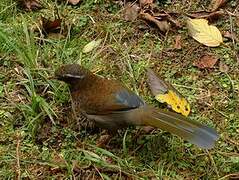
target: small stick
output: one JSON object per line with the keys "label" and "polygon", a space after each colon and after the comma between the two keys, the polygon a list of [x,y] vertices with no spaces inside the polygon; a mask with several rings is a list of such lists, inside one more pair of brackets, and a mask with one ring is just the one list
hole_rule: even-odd
{"label": "small stick", "polygon": [[[233,176],[234,179],[237,179],[239,178],[239,173],[231,173],[233,174],[228,174],[218,179],[221,180],[228,179],[228,178]],[[234,177],[235,177],[236,178],[234,178]]]}

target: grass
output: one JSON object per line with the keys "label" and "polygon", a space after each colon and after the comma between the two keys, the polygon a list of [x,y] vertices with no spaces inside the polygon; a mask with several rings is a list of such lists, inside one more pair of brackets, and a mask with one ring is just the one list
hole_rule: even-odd
{"label": "grass", "polygon": [[[44,9],[34,12],[25,12],[19,9],[14,1],[3,0],[0,6],[0,107],[0,175],[1,179],[25,178],[34,179],[72,179],[76,178],[89,179],[214,179],[226,179],[239,172],[239,118],[238,111],[239,79],[238,64],[235,59],[234,52],[238,51],[238,42],[226,41],[227,47],[208,48],[199,44],[189,37],[186,29],[177,30],[172,29],[167,36],[160,34],[157,29],[149,27],[142,31],[139,27],[145,25],[143,21],[129,22],[124,21],[120,5],[110,1],[84,1],[78,6],[71,6],[50,1],[44,1]],[[65,63],[79,63],[102,76],[117,79],[121,81],[151,104],[158,105],[153,99],[145,82],[145,67],[151,67],[173,84],[190,101],[192,108],[190,118],[204,123],[216,128],[220,134],[220,138],[213,150],[204,151],[174,136],[156,129],[150,134],[142,133],[139,127],[123,130],[110,142],[110,147],[102,149],[95,145],[100,134],[92,134],[86,130],[79,130],[76,121],[72,116],[69,91],[66,85],[51,78],[55,69]],[[39,43],[37,33],[32,30],[37,27],[41,16],[52,18],[60,16],[66,24],[66,37],[61,39],[46,37],[44,43]],[[217,64],[212,70],[200,70],[192,65],[194,60],[201,56],[205,52],[210,52],[216,55],[229,67],[229,71],[225,73],[220,71]],[[159,5],[171,11],[189,12],[193,10],[202,9],[204,4],[192,1],[190,6],[185,6],[184,1],[177,5],[160,1]],[[223,31],[229,31],[232,25],[235,33],[239,34],[239,29],[235,24],[235,17],[230,20],[225,17],[218,20],[216,25]],[[90,53],[82,54],[82,48],[89,42],[100,37],[103,41],[102,45]],[[181,34],[183,39],[183,50],[171,50],[176,34]],[[228,10],[236,9],[232,2],[228,4]]]}

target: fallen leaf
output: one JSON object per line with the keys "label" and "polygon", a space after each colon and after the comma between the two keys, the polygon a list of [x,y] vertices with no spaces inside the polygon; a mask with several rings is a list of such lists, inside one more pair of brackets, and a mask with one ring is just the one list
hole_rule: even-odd
{"label": "fallen leaf", "polygon": [[175,42],[174,47],[176,49],[182,49],[181,42],[181,35],[177,35],[175,38]]}
{"label": "fallen leaf", "polygon": [[144,6],[153,4],[154,0],[139,0],[140,7],[144,7]]}
{"label": "fallen leaf", "polygon": [[204,19],[190,19],[190,17],[187,21],[187,25],[189,32],[189,33],[194,39],[203,44],[210,47],[214,47],[218,46],[223,42],[221,33],[220,32],[216,27],[212,25],[208,25],[208,21]]}
{"label": "fallen leaf", "polygon": [[147,13],[141,12],[140,15],[141,18],[150,22],[154,23],[160,30],[160,31],[165,32],[167,32],[170,28],[170,27],[169,23],[165,20],[158,20],[153,16]]}
{"label": "fallen leaf", "polygon": [[94,40],[85,45],[82,51],[83,53],[87,53],[92,51],[94,49],[99,46],[102,40],[100,39],[96,40]]}
{"label": "fallen leaf", "polygon": [[201,69],[209,68],[213,68],[216,63],[218,60],[218,58],[217,57],[213,55],[207,54],[208,55],[204,55],[199,59],[194,62],[193,65]]}
{"label": "fallen leaf", "polygon": [[226,64],[221,61],[219,63],[219,69],[220,71],[225,73],[228,72],[229,68]]}
{"label": "fallen leaf", "polygon": [[153,16],[157,19],[162,20],[166,20],[170,22],[175,26],[179,28],[183,27],[182,26],[179,21],[174,18],[175,16],[179,16],[178,15],[177,13],[162,11],[158,12],[153,13]]}
{"label": "fallen leaf", "polygon": [[208,6],[212,8],[209,8],[212,10],[210,11],[215,11],[219,9],[220,7],[224,6],[227,2],[227,0],[212,0],[210,6]]}
{"label": "fallen leaf", "polygon": [[77,5],[80,1],[81,0],[68,0],[68,4],[69,3],[73,5]]}
{"label": "fallen leaf", "polygon": [[56,19],[52,21],[52,20],[44,18],[43,16],[42,19],[42,28],[43,34],[48,35],[50,33],[60,33],[61,29],[61,25],[62,21],[61,19]]}
{"label": "fallen leaf", "polygon": [[188,116],[190,112],[190,105],[186,99],[169,83],[165,81],[154,73],[154,71],[150,69],[149,68],[147,72],[148,82],[149,86],[152,93],[154,95],[156,100],[162,103],[166,103],[171,109],[178,113],[180,113],[185,116]]}
{"label": "fallen leaf", "polygon": [[133,4],[133,6],[131,3],[127,3],[125,8],[124,19],[127,21],[133,21],[137,19],[139,12],[140,8],[137,4]]}
{"label": "fallen leaf", "polygon": [[42,8],[42,6],[39,0],[18,0],[18,5],[23,9],[27,11],[32,11],[37,10]]}
{"label": "fallen leaf", "polygon": [[236,34],[234,32],[232,33],[228,31],[224,32],[223,31],[223,36],[226,38],[230,39],[230,40],[238,42],[239,41]]}

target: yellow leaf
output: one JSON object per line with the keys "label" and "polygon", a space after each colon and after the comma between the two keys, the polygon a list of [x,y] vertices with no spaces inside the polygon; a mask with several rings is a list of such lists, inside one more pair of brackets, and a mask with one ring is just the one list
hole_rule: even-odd
{"label": "yellow leaf", "polygon": [[99,46],[102,40],[100,39],[96,40],[94,40],[85,45],[82,51],[83,53],[87,53],[92,51],[94,49]]}
{"label": "yellow leaf", "polygon": [[172,110],[174,110],[176,112],[180,113],[185,116],[188,116],[190,112],[190,106],[188,102],[187,102],[185,98],[181,97],[175,92],[173,90],[169,90],[166,94],[159,94],[155,96],[156,100],[160,101],[158,102],[166,103],[171,106]]}
{"label": "yellow leaf", "polygon": [[187,26],[189,30],[190,35],[196,40],[201,43],[207,46],[214,47],[219,46],[223,41],[222,36],[218,28],[212,25],[208,25],[208,21],[204,19],[190,19],[190,17],[187,21]]}
{"label": "yellow leaf", "polygon": [[149,69],[148,69],[147,73],[148,79],[148,83],[152,93],[155,97],[156,100],[162,103],[165,103],[172,108],[175,112],[180,113],[185,116],[188,116],[190,112],[190,106],[186,99],[170,84],[155,74],[153,70]]}

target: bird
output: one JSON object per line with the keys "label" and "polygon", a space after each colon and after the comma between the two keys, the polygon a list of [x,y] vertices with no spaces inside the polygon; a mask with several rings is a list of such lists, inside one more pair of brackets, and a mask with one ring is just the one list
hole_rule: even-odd
{"label": "bird", "polygon": [[77,110],[84,114],[89,120],[94,122],[97,127],[105,129],[111,132],[115,132],[119,129],[125,128],[132,125],[137,126],[151,126],[174,134],[182,138],[190,143],[194,144],[203,149],[210,149],[214,147],[216,141],[218,140],[219,136],[215,129],[202,124],[198,122],[187,118],[179,114],[158,108],[148,104],[135,93],[128,88],[119,81],[105,78],[93,73],[89,70],[78,64],[64,64],[55,70],[55,78],[68,84],[69,86],[72,102]]}

